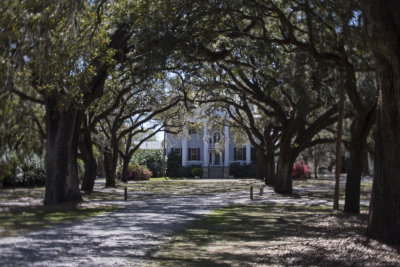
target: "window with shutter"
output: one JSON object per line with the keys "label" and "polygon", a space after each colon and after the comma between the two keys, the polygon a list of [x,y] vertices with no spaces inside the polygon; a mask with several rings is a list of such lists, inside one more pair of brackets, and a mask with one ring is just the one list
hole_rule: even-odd
{"label": "window with shutter", "polygon": [[234,161],[243,161],[241,160],[245,161],[246,159],[246,147],[242,147],[244,148],[234,148]]}
{"label": "window with shutter", "polygon": [[199,161],[200,159],[200,148],[188,148],[188,161]]}

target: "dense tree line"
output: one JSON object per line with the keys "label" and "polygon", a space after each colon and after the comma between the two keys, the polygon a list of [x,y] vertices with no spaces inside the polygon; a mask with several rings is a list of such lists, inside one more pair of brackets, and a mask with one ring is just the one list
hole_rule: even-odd
{"label": "dense tree line", "polygon": [[[366,153],[368,137],[377,118],[375,150],[375,173],[368,231],[372,236],[400,240],[399,185],[398,139],[399,125],[399,21],[400,8],[396,1],[336,1],[302,0],[290,1],[262,0],[176,1],[172,0],[118,1],[70,1],[9,1],[1,7],[0,104],[2,123],[0,143],[4,158],[14,153],[18,159],[45,152],[46,186],[45,205],[81,200],[76,159],[81,158],[86,166],[81,190],[92,191],[97,171],[95,153],[102,154],[108,186],[114,186],[118,156],[124,159],[123,178],[127,175],[127,165],[140,144],[162,129],[178,129],[180,119],[198,104],[206,104],[209,108],[223,111],[229,120],[222,121],[244,132],[258,153],[257,176],[263,179],[279,193],[292,193],[291,171],[298,156],[308,148],[334,141],[337,127],[339,90],[344,89],[346,96],[344,115],[351,123],[348,146],[350,157],[346,185],[345,212],[360,213],[360,187],[362,167],[362,156]],[[276,166],[274,156],[279,157]]]}

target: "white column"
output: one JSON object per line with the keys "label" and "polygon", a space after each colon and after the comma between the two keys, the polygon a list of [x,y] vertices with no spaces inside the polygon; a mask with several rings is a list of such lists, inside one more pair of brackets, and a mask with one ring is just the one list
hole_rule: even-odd
{"label": "white column", "polygon": [[251,145],[249,140],[246,144],[246,163],[249,164],[251,163]]}
{"label": "white column", "polygon": [[203,144],[203,151],[204,149],[203,156],[203,165],[204,167],[208,167],[209,163],[209,155],[208,146],[209,148],[208,140],[207,125],[205,121],[204,123],[204,127]]}
{"label": "white column", "polygon": [[188,132],[186,126],[183,131],[182,144],[182,166],[187,166],[188,152],[188,138],[187,136]]}
{"label": "white column", "polygon": [[229,166],[230,161],[229,154],[229,145],[230,141],[229,134],[229,126],[225,126],[225,132],[224,137],[225,135],[225,140],[224,149],[225,147],[224,155],[225,153],[224,164],[225,166]]}

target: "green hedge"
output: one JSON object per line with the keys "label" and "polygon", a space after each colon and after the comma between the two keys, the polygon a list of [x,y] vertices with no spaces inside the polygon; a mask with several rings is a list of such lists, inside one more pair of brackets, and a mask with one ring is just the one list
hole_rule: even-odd
{"label": "green hedge", "polygon": [[24,167],[19,167],[15,168],[12,174],[5,176],[2,182],[3,187],[24,187],[41,186],[45,186],[45,170],[40,167],[26,166],[22,166]]}
{"label": "green hedge", "polygon": [[236,163],[230,163],[230,175],[231,175],[236,178],[254,178],[256,175],[256,167],[255,163],[246,164],[242,164],[234,162]]}
{"label": "green hedge", "polygon": [[182,166],[182,160],[181,156],[176,153],[172,152],[168,154],[167,167],[166,173],[168,177],[185,177],[189,178],[191,177],[200,176],[201,178],[201,175],[193,175],[192,170],[193,169],[201,169],[202,172],[202,166],[197,164],[195,165]]}

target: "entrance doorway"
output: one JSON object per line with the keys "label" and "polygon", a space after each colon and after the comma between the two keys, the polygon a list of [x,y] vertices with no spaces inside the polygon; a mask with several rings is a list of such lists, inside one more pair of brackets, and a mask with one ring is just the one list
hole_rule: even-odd
{"label": "entrance doorway", "polygon": [[224,162],[224,152],[222,152],[222,154],[215,151],[211,151],[209,154],[209,162],[211,166],[222,166]]}

